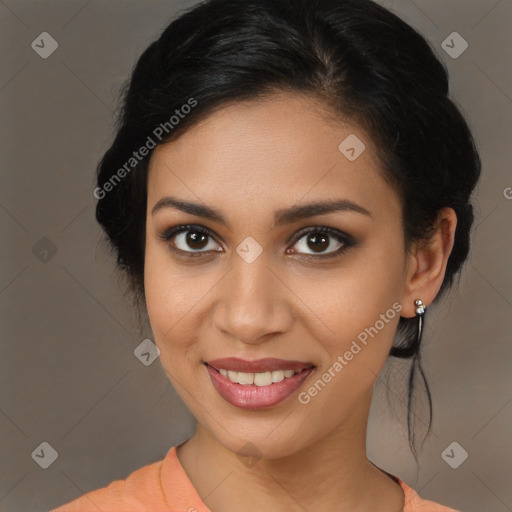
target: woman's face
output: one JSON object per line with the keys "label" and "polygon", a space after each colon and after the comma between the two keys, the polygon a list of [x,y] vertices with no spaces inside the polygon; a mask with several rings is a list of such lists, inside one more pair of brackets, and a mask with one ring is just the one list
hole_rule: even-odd
{"label": "woman's face", "polygon": [[[314,99],[282,94],[267,100],[227,105],[174,141],[157,147],[151,157],[148,180],[148,201],[145,258],[145,286],[148,314],[162,364],[177,391],[196,418],[222,445],[236,453],[247,443],[255,445],[264,458],[287,456],[341,429],[366,400],[390,350],[399,319],[406,275],[406,260],[399,198],[380,172],[373,143],[357,126],[329,122]],[[304,208],[314,203],[338,203],[338,209]],[[165,240],[166,231],[184,225],[193,225]],[[327,226],[332,232],[316,232]],[[215,210],[217,218],[205,211]]]}

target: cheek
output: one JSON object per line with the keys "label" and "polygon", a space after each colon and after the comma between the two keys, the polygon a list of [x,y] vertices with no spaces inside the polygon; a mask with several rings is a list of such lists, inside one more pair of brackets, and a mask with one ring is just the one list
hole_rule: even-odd
{"label": "cheek", "polygon": [[188,336],[180,335],[180,331],[187,322],[183,321],[200,299],[199,293],[195,291],[189,278],[182,276],[171,262],[170,258],[165,255],[165,251],[147,246],[146,250],[144,276],[144,281],[147,312],[156,343],[161,352],[161,358],[164,362],[172,351],[173,355],[170,361],[178,361],[180,353],[185,353]]}
{"label": "cheek", "polygon": [[372,289],[372,293],[366,293],[361,286],[351,293],[349,289],[345,295],[340,289],[331,292],[331,310],[323,313],[324,323],[329,325],[329,335],[321,337],[320,330],[315,333],[323,350],[323,357],[314,377],[298,398],[300,402],[311,415],[326,418],[325,411],[333,411],[323,428],[327,430],[344,419],[360,400],[363,395],[371,389],[388,358],[400,316],[401,305],[395,296],[384,283],[380,290]]}
{"label": "cheek", "polygon": [[[362,366],[380,369],[385,362],[392,344],[400,316],[405,256],[399,243],[393,248],[383,240],[373,251],[366,248],[354,257],[343,269],[333,272],[314,287],[308,287],[305,281],[297,293],[308,297],[307,302],[312,305],[316,319],[312,324],[312,336],[321,342],[326,356],[322,362],[329,367],[340,356],[351,350],[358,355],[346,354],[350,361],[350,366]],[[360,345],[360,351],[353,343]]]}
{"label": "cheek", "polygon": [[384,312],[395,301],[401,297],[404,283],[404,274],[405,256],[402,246],[398,243],[394,248],[392,240],[401,239],[390,234],[390,242],[384,239],[368,242],[343,261],[339,268],[326,273],[317,287],[309,289],[315,292],[316,299],[321,299],[316,304],[325,307],[327,313],[332,315],[341,314],[349,318],[371,320],[374,316]]}

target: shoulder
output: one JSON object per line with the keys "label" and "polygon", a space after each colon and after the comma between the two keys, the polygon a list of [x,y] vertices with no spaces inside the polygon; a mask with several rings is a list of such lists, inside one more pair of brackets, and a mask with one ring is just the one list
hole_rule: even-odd
{"label": "shoulder", "polygon": [[154,512],[164,511],[165,504],[160,483],[160,472],[163,461],[161,460],[133,471],[125,480],[115,480],[105,487],[91,491],[70,502],[51,510],[50,512],[106,512],[123,510],[123,512],[139,512],[145,510],[150,506]]}
{"label": "shoulder", "polygon": [[456,510],[428,500],[422,499],[417,492],[400,479],[395,477],[402,488],[405,498],[404,512],[460,512]]}

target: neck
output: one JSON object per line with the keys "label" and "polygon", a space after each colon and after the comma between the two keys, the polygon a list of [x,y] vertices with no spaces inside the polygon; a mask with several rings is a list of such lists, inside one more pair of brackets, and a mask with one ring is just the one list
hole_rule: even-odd
{"label": "neck", "polygon": [[177,449],[178,458],[201,498],[212,512],[243,510],[248,512],[265,510],[282,511],[319,511],[354,512],[371,510],[376,512],[399,511],[403,510],[403,493],[399,486],[390,478],[368,461],[366,453],[366,428],[371,400],[371,390],[346,421],[326,436],[288,456],[272,459],[253,459],[241,456],[225,448],[200,424],[195,435]]}

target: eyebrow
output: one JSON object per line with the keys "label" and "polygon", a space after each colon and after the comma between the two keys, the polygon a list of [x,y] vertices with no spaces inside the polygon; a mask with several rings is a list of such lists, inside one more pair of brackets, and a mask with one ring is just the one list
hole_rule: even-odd
{"label": "eyebrow", "polygon": [[[296,205],[288,208],[277,210],[274,215],[274,227],[290,224],[300,220],[314,216],[327,214],[335,212],[354,212],[371,217],[371,213],[365,208],[351,201],[344,199],[322,201],[301,205]],[[165,208],[173,208],[192,215],[207,218],[225,226],[229,228],[229,223],[220,211],[208,206],[201,204],[182,200],[169,196],[161,198],[152,209],[152,215]]]}

